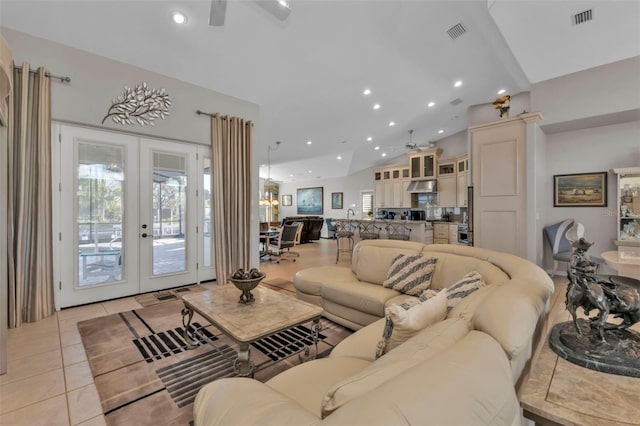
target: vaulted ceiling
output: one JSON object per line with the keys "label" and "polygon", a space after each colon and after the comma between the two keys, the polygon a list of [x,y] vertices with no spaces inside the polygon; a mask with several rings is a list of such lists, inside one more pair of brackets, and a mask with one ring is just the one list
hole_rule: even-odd
{"label": "vaulted ceiling", "polygon": [[[342,176],[375,165],[404,152],[409,129],[414,129],[413,143],[426,144],[454,134],[468,127],[467,111],[470,106],[492,102],[500,88],[514,94],[529,90],[530,84],[634,56],[640,55],[640,1],[517,1],[501,0],[451,1],[421,0],[401,1],[331,1],[291,0],[291,16],[281,22],[250,1],[228,1],[224,28],[208,26],[210,1],[119,1],[115,0],[65,1],[0,0],[0,22],[2,26],[98,54],[259,104],[261,121],[257,127],[258,159],[266,164],[267,146],[281,140],[281,148],[271,153],[271,177],[285,182]],[[575,26],[573,15],[591,9],[593,20]],[[187,23],[179,27],[172,20],[172,11],[180,11],[187,16]],[[460,23],[467,32],[452,39],[446,31]]]}

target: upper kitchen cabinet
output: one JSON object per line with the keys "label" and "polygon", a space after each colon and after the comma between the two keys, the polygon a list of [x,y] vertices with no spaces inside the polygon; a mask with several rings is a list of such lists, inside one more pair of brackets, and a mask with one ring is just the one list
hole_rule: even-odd
{"label": "upper kitchen cabinet", "polygon": [[439,149],[434,149],[410,154],[410,175],[411,179],[435,179],[437,174],[437,165],[441,150]]}
{"label": "upper kitchen cabinet", "polygon": [[374,172],[374,185],[375,189],[374,198],[374,203],[377,208],[399,208],[411,206],[411,198],[406,189],[410,181],[410,169],[405,165],[398,165],[375,169]]}
{"label": "upper kitchen cabinet", "polygon": [[468,167],[468,155],[463,155],[465,156],[458,157],[457,164],[457,207],[468,207],[468,180],[469,176]]}

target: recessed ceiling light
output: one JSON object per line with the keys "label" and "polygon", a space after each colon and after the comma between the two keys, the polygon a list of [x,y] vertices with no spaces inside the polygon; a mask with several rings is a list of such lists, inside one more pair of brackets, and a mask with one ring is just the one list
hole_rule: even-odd
{"label": "recessed ceiling light", "polygon": [[432,107],[435,106],[435,102],[432,101],[427,104],[428,107]]}
{"label": "recessed ceiling light", "polygon": [[381,107],[379,103],[375,103],[377,104],[374,104],[373,109],[376,110],[380,108]]}
{"label": "recessed ceiling light", "polygon": [[445,132],[443,131],[445,130],[441,129],[439,131],[438,129],[438,134],[441,134]]}
{"label": "recessed ceiling light", "polygon": [[372,141],[373,138],[370,136],[368,137],[367,138],[368,143],[369,142]]}
{"label": "recessed ceiling light", "polygon": [[383,152],[381,155],[382,157],[386,157],[387,154]]}
{"label": "recessed ceiling light", "polygon": [[307,172],[310,174],[313,172],[310,170]]}
{"label": "recessed ceiling light", "polygon": [[507,91],[505,89],[501,89],[496,93],[499,95],[501,95]]}
{"label": "recessed ceiling light", "polygon": [[259,167],[267,167],[265,166],[267,165],[263,164]]}
{"label": "recessed ceiling light", "polygon": [[371,94],[371,90],[367,88],[367,90],[366,88],[363,92],[364,95],[368,95]]}
{"label": "recessed ceiling light", "polygon": [[337,159],[340,160],[343,158],[341,156],[337,156]]}
{"label": "recessed ceiling light", "polygon": [[462,84],[462,81],[458,80],[460,81],[456,81],[454,84],[454,87],[458,87],[462,86],[463,82]]}
{"label": "recessed ceiling light", "polygon": [[172,18],[173,16],[173,21],[177,24],[184,24],[187,22],[187,18],[183,13],[179,12],[173,12]]}
{"label": "recessed ceiling light", "polygon": [[290,9],[290,6],[288,2],[284,0],[278,0],[278,2],[281,6],[285,8]]}
{"label": "recessed ceiling light", "polygon": [[313,142],[309,140],[305,143],[308,145],[311,145],[312,143]]}
{"label": "recessed ceiling light", "polygon": [[378,146],[377,146],[373,149],[378,150],[381,148]]}
{"label": "recessed ceiling light", "polygon": [[389,122],[389,126],[395,126],[395,122],[394,121],[390,121],[392,122]]}
{"label": "recessed ceiling light", "polygon": [[295,175],[291,174],[288,176],[292,177]]}

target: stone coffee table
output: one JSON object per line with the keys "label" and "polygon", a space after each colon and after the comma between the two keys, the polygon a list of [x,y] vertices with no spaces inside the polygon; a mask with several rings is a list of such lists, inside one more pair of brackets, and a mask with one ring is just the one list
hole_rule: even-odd
{"label": "stone coffee table", "polygon": [[254,302],[250,304],[243,304],[238,302],[240,292],[234,285],[223,285],[208,291],[189,294],[182,297],[185,307],[182,312],[185,331],[185,339],[195,347],[198,341],[188,330],[195,311],[239,345],[238,357],[234,365],[236,371],[239,376],[253,376],[254,365],[250,357],[250,344],[267,336],[289,329],[307,322],[314,321],[311,329],[317,356],[317,345],[320,328],[319,320],[323,312],[322,308],[317,306],[260,286],[251,291],[255,298]]}

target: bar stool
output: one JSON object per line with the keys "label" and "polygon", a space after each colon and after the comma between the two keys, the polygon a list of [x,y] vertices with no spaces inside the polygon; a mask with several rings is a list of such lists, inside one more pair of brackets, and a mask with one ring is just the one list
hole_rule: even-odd
{"label": "bar stool", "polygon": [[[353,238],[354,234],[353,229],[352,222],[348,220],[335,220],[334,224],[336,231],[335,235],[336,235],[337,252],[336,263],[338,263],[340,256],[340,252],[347,252],[352,253],[354,245],[354,240]],[[341,247],[341,241],[346,240],[346,248]]]}
{"label": "bar stool", "polygon": [[373,222],[360,221],[358,225],[359,237],[361,240],[372,239],[379,239],[380,234],[379,233],[380,228],[376,226]]}
{"label": "bar stool", "polygon": [[410,235],[411,229],[406,226],[404,222],[398,222],[386,221],[386,227],[388,234],[388,239],[397,240],[410,240]]}

